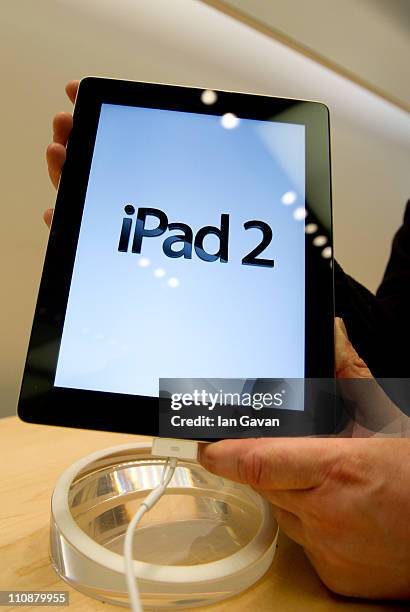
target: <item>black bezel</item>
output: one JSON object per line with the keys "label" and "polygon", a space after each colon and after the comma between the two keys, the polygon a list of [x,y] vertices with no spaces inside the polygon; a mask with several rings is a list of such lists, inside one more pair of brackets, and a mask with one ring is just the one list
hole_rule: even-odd
{"label": "black bezel", "polygon": [[[306,127],[306,223],[314,221],[328,237],[328,244],[332,245],[332,228],[329,123],[328,108],[320,103],[233,92],[219,91],[216,103],[205,108],[200,98],[204,89],[88,77],[81,81],[75,106],[73,127],[67,148],[67,156],[60,182],[32,329],[19,400],[18,413],[21,419],[28,422],[154,436],[158,434],[158,400],[154,398],[53,387],[53,383],[68,296],[101,105],[106,103],[221,115],[232,111],[239,117],[284,122],[300,123]],[[311,247],[311,240],[306,235],[306,311],[305,377],[310,378],[332,378],[334,374],[333,322],[334,318],[333,275],[329,260],[323,261],[318,250]],[[334,415],[330,407],[314,408],[307,406],[304,412],[280,409],[280,414],[288,424],[284,431],[288,435],[301,434],[332,433],[334,426]],[[139,403],[137,414],[135,410],[136,398]]]}

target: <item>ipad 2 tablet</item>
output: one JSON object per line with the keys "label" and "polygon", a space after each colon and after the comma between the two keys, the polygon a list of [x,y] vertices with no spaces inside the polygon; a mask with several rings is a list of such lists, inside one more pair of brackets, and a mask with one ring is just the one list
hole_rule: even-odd
{"label": "ipad 2 tablet", "polygon": [[[254,390],[274,379],[273,391],[281,394],[289,381],[333,378],[333,290],[331,198],[328,109],[321,103],[232,92],[89,77],[81,81],[75,106],[74,119],[58,193],[33,324],[19,403],[19,417],[31,422],[160,436],[159,403],[161,380],[172,390],[184,381],[206,381],[214,389],[227,381],[227,390]],[[332,430],[331,409],[317,405],[305,389],[302,402],[293,406],[285,401],[272,405],[270,415],[280,413],[280,424],[273,435],[323,434]],[[226,437],[230,427],[209,434],[201,428],[200,439]],[[184,438],[192,428],[176,429],[166,435]]]}

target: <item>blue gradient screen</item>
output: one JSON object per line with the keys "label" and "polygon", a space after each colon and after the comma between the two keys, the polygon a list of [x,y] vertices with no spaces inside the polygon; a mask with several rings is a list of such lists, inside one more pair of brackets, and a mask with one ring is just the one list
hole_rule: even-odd
{"label": "blue gradient screen", "polygon": [[102,104],[57,365],[55,386],[158,397],[158,378],[300,378],[304,376],[305,324],[305,127],[297,124],[107,104]]}

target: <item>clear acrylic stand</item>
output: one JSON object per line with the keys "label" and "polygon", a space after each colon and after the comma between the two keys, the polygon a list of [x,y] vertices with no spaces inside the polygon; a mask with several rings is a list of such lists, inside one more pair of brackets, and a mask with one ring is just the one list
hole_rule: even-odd
{"label": "clear acrylic stand", "polygon": [[[269,504],[250,488],[218,477],[208,472],[195,462],[181,461],[165,494],[154,508],[145,515],[135,534],[134,565],[144,608],[165,609],[204,606],[229,597],[248,588],[266,572],[274,557],[278,529]],[[64,472],[57,483],[52,499],[50,554],[53,566],[60,577],[75,588],[90,596],[106,602],[126,606],[128,602],[122,555],[123,542],[127,526],[139,505],[159,480],[165,459],[152,456],[146,443],[109,448],[83,458]]]}

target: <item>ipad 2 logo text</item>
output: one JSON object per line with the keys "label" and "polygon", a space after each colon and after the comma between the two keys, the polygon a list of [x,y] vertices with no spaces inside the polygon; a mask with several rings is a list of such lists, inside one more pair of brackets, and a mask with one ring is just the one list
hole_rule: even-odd
{"label": "ipad 2 logo text", "polygon": [[[225,264],[229,262],[230,215],[222,213],[218,225],[206,225],[194,231],[188,224],[180,221],[170,222],[166,213],[156,208],[141,207],[136,210],[132,204],[127,204],[124,208],[125,216],[122,221],[118,245],[119,252],[141,255],[147,240],[161,240],[163,254],[170,258],[179,258],[192,259],[194,254],[201,260],[205,262],[217,262]],[[271,227],[265,222],[261,220],[249,220],[243,224],[243,230],[256,229],[262,233],[261,239],[252,250],[244,255],[241,261],[242,265],[249,265],[270,268],[274,268],[274,260],[260,257],[261,253],[270,245],[273,235]],[[204,247],[204,241],[209,234],[217,237],[219,248],[213,253],[207,252]]]}

